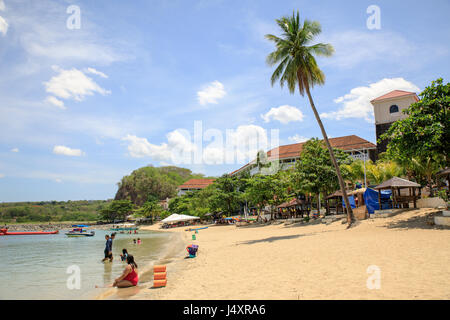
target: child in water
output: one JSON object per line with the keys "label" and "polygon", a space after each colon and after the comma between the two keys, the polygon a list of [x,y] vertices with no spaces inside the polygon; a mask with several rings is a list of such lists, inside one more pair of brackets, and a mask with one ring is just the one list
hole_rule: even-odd
{"label": "child in water", "polygon": [[122,251],[121,258],[122,261],[126,261],[126,260],[128,256],[127,248],[126,250],[125,247]]}

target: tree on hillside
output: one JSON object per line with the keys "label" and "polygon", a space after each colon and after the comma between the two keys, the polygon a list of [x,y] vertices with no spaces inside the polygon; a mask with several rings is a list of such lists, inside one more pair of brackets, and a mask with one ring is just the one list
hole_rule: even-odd
{"label": "tree on hillside", "polygon": [[131,201],[127,200],[114,200],[106,207],[102,209],[100,213],[102,218],[103,219],[107,221],[112,222],[116,220],[125,220],[128,215],[132,213],[133,207],[133,205]]}
{"label": "tree on hillside", "polygon": [[270,34],[266,35],[267,39],[274,42],[276,46],[276,50],[269,54],[267,58],[267,63],[271,66],[278,65],[272,75],[271,80],[272,87],[278,79],[282,88],[286,83],[291,94],[294,94],[297,86],[300,94],[303,96],[306,91],[312,109],[321,130],[333,164],[335,168],[337,177],[344,199],[347,211],[349,228],[353,222],[354,218],[345,189],[345,184],[341,174],[339,166],[334,154],[318,112],[317,111],[310,90],[315,85],[323,85],[325,82],[325,76],[318,66],[316,61],[315,56],[331,56],[334,51],[333,47],[329,44],[318,43],[316,44],[311,44],[315,36],[321,34],[321,27],[319,22],[315,21],[304,20],[303,24],[301,23],[298,10],[297,14],[293,13],[292,17],[285,17],[275,20],[283,32],[282,37],[278,37]]}
{"label": "tree on hillside", "polygon": [[160,200],[175,197],[177,187],[191,178],[203,178],[203,174],[194,174],[188,169],[175,167],[175,166],[160,167],[146,166],[133,171],[129,176],[124,176],[118,184],[118,190],[115,197],[115,200],[123,200],[127,199],[136,205],[141,206],[147,201],[149,196],[153,196]]}
{"label": "tree on hillside", "polygon": [[450,148],[450,83],[443,84],[443,79],[439,78],[419,94],[420,100],[410,105],[407,109],[403,111],[408,117],[404,119],[394,122],[387,132],[380,137],[380,140],[388,139],[387,153],[389,157],[403,163],[408,163],[413,158],[422,163],[429,161],[437,162],[437,166],[450,166],[449,152]]}
{"label": "tree on hillside", "polygon": [[142,206],[135,210],[134,211],[135,214],[140,217],[151,218],[151,222],[155,221],[155,216],[158,216],[163,210],[159,203],[159,199],[155,196],[154,195],[150,195],[147,200]]}
{"label": "tree on hillside", "polygon": [[[314,138],[307,141],[304,145],[298,161],[296,162],[294,174],[293,178],[295,187],[300,191],[304,193],[314,193],[317,197],[317,206],[320,207],[319,198],[319,194],[327,195],[339,188],[339,182],[329,153],[326,149],[322,141],[316,138]],[[347,154],[340,150],[336,149],[333,151],[336,155],[337,163],[342,166],[342,171],[346,180],[352,177],[346,165],[349,165],[352,160]]]}

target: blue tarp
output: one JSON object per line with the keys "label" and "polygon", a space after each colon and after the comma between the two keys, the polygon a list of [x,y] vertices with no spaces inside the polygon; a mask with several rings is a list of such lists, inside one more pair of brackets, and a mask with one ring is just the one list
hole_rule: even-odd
{"label": "blue tarp", "polygon": [[72,225],[72,227],[77,227],[81,228],[85,227],[89,227],[89,225]]}
{"label": "blue tarp", "polygon": [[[369,213],[372,214],[374,213],[374,210],[379,210],[378,193],[379,192],[373,189],[367,188],[365,192],[364,193],[364,198],[365,204]],[[382,209],[388,209],[392,207],[392,201],[390,200],[391,194],[391,190],[381,190],[381,201]]]}
{"label": "blue tarp", "polygon": [[[352,209],[356,208],[355,199],[354,201],[354,196],[348,196],[348,198],[350,205]],[[342,198],[342,203],[344,208],[346,208],[345,203],[343,197]]]}

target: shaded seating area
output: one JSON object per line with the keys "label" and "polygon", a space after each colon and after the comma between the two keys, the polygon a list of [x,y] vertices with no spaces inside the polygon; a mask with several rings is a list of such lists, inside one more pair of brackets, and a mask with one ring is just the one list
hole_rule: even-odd
{"label": "shaded seating area", "polygon": [[294,199],[277,206],[277,211],[276,218],[285,219],[295,217],[293,218],[301,217],[303,218],[305,214],[309,217],[311,210],[311,202],[307,198],[303,199]]}
{"label": "shaded seating area", "polygon": [[344,214],[344,208],[342,204],[343,200],[343,196],[341,191],[339,190],[337,191],[336,191],[332,194],[326,197],[326,215],[335,214]]}
{"label": "shaded seating area", "polygon": [[[394,177],[373,188],[379,191],[385,190],[391,190],[392,194],[392,208],[409,208],[409,203],[413,203],[414,208],[417,208],[417,201],[420,197],[421,185],[417,183],[398,177]],[[381,197],[380,192],[378,194],[379,209],[382,210],[381,202]]]}

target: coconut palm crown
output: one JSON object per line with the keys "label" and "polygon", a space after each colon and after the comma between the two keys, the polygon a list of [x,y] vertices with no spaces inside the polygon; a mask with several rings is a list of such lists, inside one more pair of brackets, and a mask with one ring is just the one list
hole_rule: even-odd
{"label": "coconut palm crown", "polygon": [[305,92],[315,85],[322,85],[325,81],[325,76],[318,66],[316,61],[315,56],[331,56],[334,52],[332,45],[323,43],[311,44],[315,37],[321,33],[321,26],[319,22],[315,21],[304,20],[303,25],[301,25],[299,13],[297,10],[297,14],[293,13],[292,17],[283,17],[275,21],[283,31],[281,37],[269,34],[265,36],[268,40],[275,42],[276,50],[268,55],[266,61],[271,66],[278,65],[272,75],[271,80],[272,87],[279,79],[282,88],[286,83],[291,94],[295,93],[295,88],[298,83],[299,93],[303,96]]}

